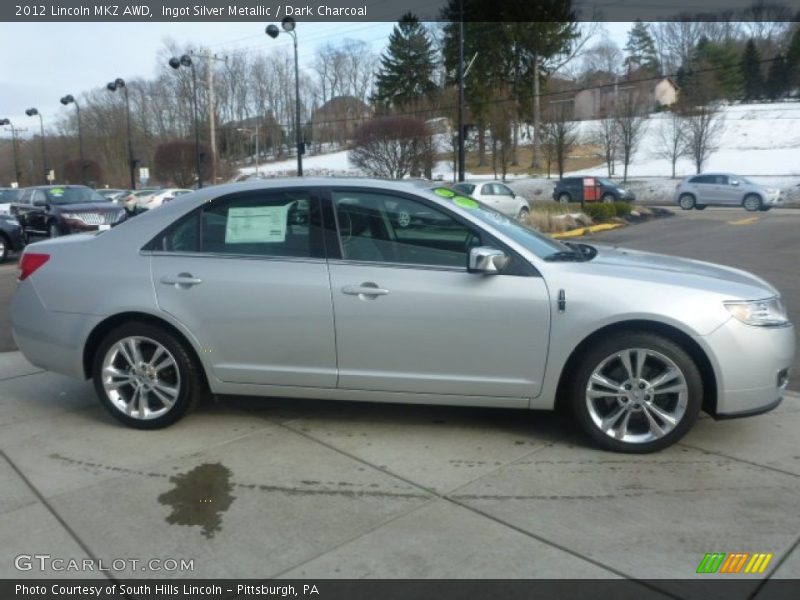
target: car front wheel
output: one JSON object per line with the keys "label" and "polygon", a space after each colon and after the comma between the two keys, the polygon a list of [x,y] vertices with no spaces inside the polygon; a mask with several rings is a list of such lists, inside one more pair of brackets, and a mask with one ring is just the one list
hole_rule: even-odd
{"label": "car front wheel", "polygon": [[567,204],[567,203],[571,202],[571,196],[567,193],[562,193],[558,195],[558,201],[563,204]]}
{"label": "car front wheel", "polygon": [[49,225],[48,229],[49,237],[51,238],[55,238],[60,236],[60,231],[56,222],[51,222]]}
{"label": "car front wheel", "polygon": [[526,207],[522,207],[519,211],[517,217],[517,219],[521,222],[527,222],[528,218],[530,214],[530,210]]}
{"label": "car front wheel", "polygon": [[693,360],[684,349],[670,339],[646,332],[631,332],[613,336],[591,347],[584,355],[569,392],[572,409],[579,423],[588,435],[603,448],[614,451],[630,453],[648,453],[668,447],[684,436],[695,422],[702,404],[703,388],[701,376]]}
{"label": "car front wheel", "polygon": [[762,209],[762,203],[761,199],[756,195],[752,194],[745,197],[743,203],[745,210],[750,212],[754,212],[758,211]]}
{"label": "car front wheel", "polygon": [[8,242],[4,234],[0,234],[0,262],[4,262],[8,257],[9,249],[10,244]]}
{"label": "car front wheel", "polygon": [[198,365],[181,341],[165,329],[146,323],[135,322],[123,325],[109,332],[97,349],[93,367],[93,383],[101,402],[113,416],[126,425],[141,429],[155,429],[167,426],[177,421],[194,406],[205,390],[205,384]]}
{"label": "car front wheel", "polygon": [[615,202],[615,198],[613,194],[607,193],[602,196],[602,202],[605,203],[611,203]]}

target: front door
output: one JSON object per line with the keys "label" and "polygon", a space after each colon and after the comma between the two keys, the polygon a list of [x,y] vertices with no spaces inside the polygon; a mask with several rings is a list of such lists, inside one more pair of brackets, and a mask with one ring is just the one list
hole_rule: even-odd
{"label": "front door", "polygon": [[218,378],[225,382],[332,388],[336,387],[336,361],[332,306],[327,267],[323,253],[318,200],[302,189],[294,190],[244,192],[223,197],[201,208],[177,223],[158,240],[152,256],[152,274],[159,307],[174,317],[192,332]]}
{"label": "front door", "polygon": [[539,394],[548,347],[550,311],[547,289],[542,278],[534,275],[479,275],[466,272],[469,247],[492,243],[486,236],[435,206],[415,197],[365,190],[334,189],[332,196],[340,238],[342,258],[329,261],[335,316],[340,388],[454,395],[529,398]]}

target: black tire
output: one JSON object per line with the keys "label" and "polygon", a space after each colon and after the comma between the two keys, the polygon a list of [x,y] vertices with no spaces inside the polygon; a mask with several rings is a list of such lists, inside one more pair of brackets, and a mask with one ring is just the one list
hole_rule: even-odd
{"label": "black tire", "polygon": [[695,205],[695,209],[701,211],[706,209],[707,207],[707,205]]}
{"label": "black tire", "polygon": [[557,200],[559,202],[563,204],[564,204],[568,203],[572,201],[572,199],[570,194],[566,192],[563,192],[558,195]]}
{"label": "black tire", "polygon": [[762,210],[763,204],[762,200],[758,195],[754,194],[748,194],[743,200],[742,204],[746,211],[751,212],[757,212]]}
{"label": "black tire", "polygon": [[519,212],[516,219],[522,222],[526,222],[530,214],[530,210],[526,207],[522,207]]}
{"label": "black tire", "polygon": [[601,197],[601,201],[604,203],[612,203],[616,201],[614,194],[610,193],[606,193]]}
{"label": "black tire", "polygon": [[51,221],[48,226],[48,237],[52,239],[53,238],[60,237],[61,233],[58,227],[58,225],[55,221]]}
{"label": "black tire", "polygon": [[683,194],[679,197],[678,202],[679,206],[684,210],[690,210],[696,207],[696,202],[695,197],[691,194]]}
{"label": "black tire", "polygon": [[[101,402],[111,414],[115,418],[127,426],[139,429],[159,429],[173,424],[194,408],[200,399],[208,396],[207,387],[201,366],[182,340],[163,328],[149,323],[141,322],[130,322],[117,327],[108,333],[98,347],[93,360],[92,377],[96,392]],[[120,410],[109,397],[103,385],[102,378],[103,361],[110,348],[118,341],[131,336],[148,338],[162,345],[174,358],[179,374],[179,391],[172,407],[163,415],[150,419],[142,419],[129,416]]]}
{"label": "black tire", "polygon": [[772,207],[770,206],[762,205],[761,209],[759,209],[763,212],[766,212],[770,210],[771,210]]}
{"label": "black tire", "polygon": [[[567,400],[577,421],[583,430],[603,449],[626,453],[646,453],[658,451],[675,443],[687,433],[696,420],[702,405],[703,393],[702,378],[694,361],[682,347],[670,339],[644,331],[633,331],[613,335],[591,346],[581,357],[574,376],[567,390]],[[685,411],[673,429],[661,437],[650,441],[628,442],[617,439],[602,431],[593,420],[588,406],[586,389],[593,371],[612,355],[627,349],[642,349],[654,351],[666,357],[676,365],[685,379],[687,388]],[[613,410],[613,402],[627,402],[624,400],[603,399],[602,402],[610,402]]]}
{"label": "black tire", "polygon": [[0,232],[0,263],[4,262],[8,257],[10,249],[10,242],[6,235]]}

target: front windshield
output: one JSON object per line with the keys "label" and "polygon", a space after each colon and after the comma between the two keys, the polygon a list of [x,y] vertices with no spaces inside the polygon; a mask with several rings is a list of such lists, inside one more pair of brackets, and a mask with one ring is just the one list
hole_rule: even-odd
{"label": "front windshield", "polygon": [[596,178],[602,185],[610,187],[616,187],[616,184],[612,181],[608,179],[602,178]]}
{"label": "front windshield", "polygon": [[491,226],[532,252],[538,257],[543,258],[559,253],[567,252],[574,255],[574,250],[562,243],[523,225],[517,221],[500,213],[470,197],[458,195],[448,188],[437,188],[431,191],[436,196],[447,198],[460,207],[464,208],[481,221]]}
{"label": "front windshield", "polygon": [[44,190],[48,200],[51,204],[60,205],[87,203],[106,203],[110,201],[90,188],[86,187],[57,187]]}
{"label": "front windshield", "polygon": [[9,203],[16,202],[19,197],[21,196],[22,190],[15,188],[10,189],[0,190],[0,203]]}

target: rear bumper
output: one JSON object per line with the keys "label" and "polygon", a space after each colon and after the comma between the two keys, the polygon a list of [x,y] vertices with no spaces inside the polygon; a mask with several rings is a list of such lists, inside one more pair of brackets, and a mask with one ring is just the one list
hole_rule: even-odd
{"label": "rear bumper", "polygon": [[728,321],[703,339],[709,349],[717,380],[717,402],[714,417],[719,418],[728,418],[758,414],[771,410],[780,403],[795,356],[795,328],[791,325],[780,327],[755,327],[746,325],[731,317]]}
{"label": "rear bumper", "polygon": [[30,280],[20,283],[11,301],[10,310],[13,337],[20,351],[33,364],[41,368],[74,377],[84,378],[83,363],[83,348],[89,333],[103,318],[98,316],[73,313],[47,311]]}

